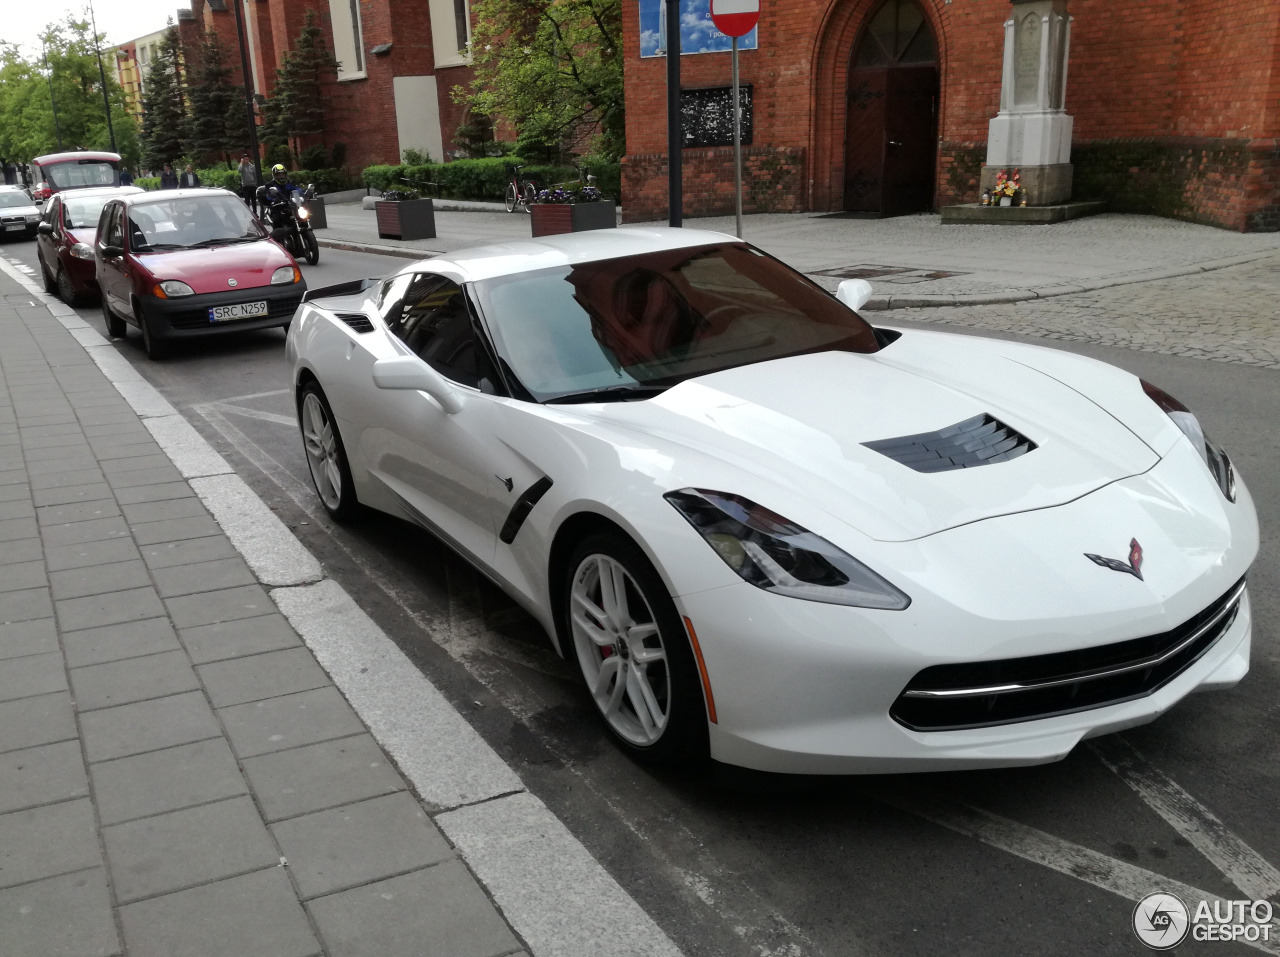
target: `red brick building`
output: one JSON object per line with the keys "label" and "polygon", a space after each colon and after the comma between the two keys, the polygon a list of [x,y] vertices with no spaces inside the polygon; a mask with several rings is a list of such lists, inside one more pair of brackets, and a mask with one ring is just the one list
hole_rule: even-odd
{"label": "red brick building", "polygon": [[[346,166],[357,171],[370,164],[398,162],[405,148],[424,150],[437,162],[453,147],[452,135],[463,119],[463,108],[452,102],[451,89],[469,84],[472,73],[467,52],[470,32],[469,0],[243,0],[248,48],[255,91],[271,95],[276,70],[301,31],[305,11],[314,8],[328,44],[341,64],[337,78],[327,84],[324,145],[329,148],[343,142],[347,149]],[[191,0],[191,12],[181,11],[178,24],[185,49],[193,49],[203,31],[217,31],[234,72],[233,83],[242,83],[233,0]]]}
{"label": "red brick building", "polygon": [[[977,200],[990,120],[999,110],[1006,23],[1015,7],[1009,0],[762,0],[757,49],[740,53],[742,83],[751,85],[752,138],[744,153],[748,211],[859,210],[893,213]],[[1115,210],[1154,212],[1240,230],[1280,230],[1280,4],[1274,0],[1154,0],[1123,4],[1110,0],[1068,0],[1071,27],[1065,107],[1073,119],[1074,198],[1106,198]],[[667,216],[665,58],[640,56],[642,38],[636,0],[623,0],[626,50],[627,146],[623,172],[626,216],[633,221]],[[690,147],[687,126],[683,177],[685,214],[720,214],[732,211],[731,147]],[[729,86],[730,54],[700,53],[680,60],[687,118],[690,97]]]}

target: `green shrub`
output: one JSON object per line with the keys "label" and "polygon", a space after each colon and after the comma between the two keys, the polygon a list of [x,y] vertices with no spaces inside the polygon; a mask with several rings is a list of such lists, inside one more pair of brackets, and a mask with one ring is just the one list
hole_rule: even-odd
{"label": "green shrub", "polygon": [[304,187],[310,184],[315,186],[318,194],[322,195],[352,188],[353,184],[347,171],[343,169],[326,168],[310,170],[306,169],[290,172],[288,176],[289,181]]}
{"label": "green shrub", "polygon": [[385,165],[366,166],[361,175],[361,180],[365,186],[381,191],[390,188],[393,181],[403,174],[401,165]]}
{"label": "green shrub", "polygon": [[157,190],[160,186],[160,177],[139,177],[134,180],[134,185],[145,190]]}
{"label": "green shrub", "polygon": [[[496,157],[480,159],[460,159],[449,163],[413,165],[375,165],[364,169],[360,178],[364,185],[379,191],[405,187],[404,179],[416,184],[437,183],[441,198],[488,201],[503,201],[509,177],[508,164],[524,165],[520,157]],[[521,179],[532,179],[539,189],[576,181],[578,174],[574,167],[559,165],[527,165],[521,172]],[[597,186],[610,198],[620,198],[621,164],[598,162],[587,159],[584,164],[589,172],[597,177]],[[434,195],[436,191],[428,190],[427,195]]]}
{"label": "green shrub", "polygon": [[221,167],[208,168],[195,170],[203,186],[210,187],[219,187],[229,189],[233,191],[238,191],[240,187],[240,179],[238,170]]}

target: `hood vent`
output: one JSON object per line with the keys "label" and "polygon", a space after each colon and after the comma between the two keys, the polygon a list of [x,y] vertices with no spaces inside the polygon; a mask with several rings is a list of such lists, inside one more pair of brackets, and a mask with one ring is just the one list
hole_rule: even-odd
{"label": "hood vent", "polygon": [[374,328],[370,319],[366,316],[362,314],[344,313],[339,312],[334,314],[340,319],[358,333],[367,333],[372,332]]}
{"label": "hood vent", "polygon": [[1007,461],[1037,448],[1034,442],[988,414],[982,414],[936,431],[862,443],[863,445],[919,472],[937,472]]}

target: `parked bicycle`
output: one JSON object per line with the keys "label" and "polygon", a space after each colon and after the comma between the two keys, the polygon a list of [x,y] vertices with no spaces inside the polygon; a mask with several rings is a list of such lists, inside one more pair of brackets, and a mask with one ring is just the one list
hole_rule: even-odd
{"label": "parked bicycle", "polygon": [[530,179],[520,179],[519,174],[524,165],[505,164],[510,177],[506,185],[505,198],[505,204],[507,212],[514,212],[519,205],[526,208],[537,200],[537,185]]}

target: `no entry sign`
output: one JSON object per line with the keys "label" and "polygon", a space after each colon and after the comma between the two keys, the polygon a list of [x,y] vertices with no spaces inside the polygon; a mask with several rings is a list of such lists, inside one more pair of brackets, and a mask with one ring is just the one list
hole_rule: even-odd
{"label": "no entry sign", "polygon": [[710,0],[710,15],[716,27],[725,35],[731,37],[740,37],[750,32],[758,24],[760,9],[760,0]]}

